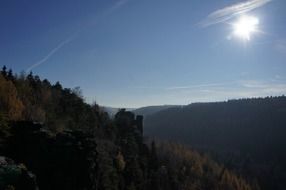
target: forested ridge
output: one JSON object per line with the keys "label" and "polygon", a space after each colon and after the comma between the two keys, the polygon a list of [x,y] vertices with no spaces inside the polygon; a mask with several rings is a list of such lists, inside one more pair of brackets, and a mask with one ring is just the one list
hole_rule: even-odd
{"label": "forested ridge", "polygon": [[223,102],[205,103],[196,103],[181,107],[170,108],[146,117],[145,120],[145,134],[159,138],[171,140],[190,145],[200,151],[209,153],[212,157],[236,171],[247,178],[257,178],[262,189],[285,189],[286,183],[286,151],[285,153],[286,140],[285,136],[286,132],[286,96],[279,96],[277,97],[253,98],[233,100]]}
{"label": "forested ridge", "polygon": [[112,119],[95,103],[91,105],[84,102],[79,88],[71,89],[62,87],[59,82],[52,84],[46,79],[42,79],[33,73],[17,75],[3,67],[0,76],[0,189],[6,190],[19,189],[40,189],[49,190],[53,189],[84,190],[161,190],[198,190],[203,189],[226,190],[243,190],[260,189],[254,180],[247,180],[228,169],[224,165],[216,163],[207,156],[200,154],[196,151],[179,144],[150,141],[143,140],[143,117],[121,109]]}

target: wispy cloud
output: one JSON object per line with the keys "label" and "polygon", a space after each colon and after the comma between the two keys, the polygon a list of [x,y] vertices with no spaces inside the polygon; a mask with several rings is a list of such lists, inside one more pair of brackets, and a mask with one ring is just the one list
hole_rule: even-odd
{"label": "wispy cloud", "polygon": [[240,82],[242,89],[247,89],[252,91],[256,93],[256,94],[267,95],[277,95],[285,94],[286,92],[286,85],[285,81],[278,81],[280,82],[274,80],[268,81],[250,80],[246,80],[244,81],[240,81]]}
{"label": "wispy cloud", "polygon": [[180,90],[197,89],[202,89],[214,87],[221,87],[229,85],[234,84],[237,82],[235,81],[228,81],[230,82],[213,83],[208,83],[198,84],[179,86],[181,85],[175,86],[160,87],[148,86],[138,86],[132,87],[130,88],[139,89],[149,89],[166,90],[170,91],[175,90]]}
{"label": "wispy cloud", "polygon": [[225,82],[223,83],[214,83],[200,84],[196,85],[180,86],[176,86],[164,88],[167,90],[172,90],[187,89],[195,89],[199,88],[214,87],[218,87],[227,85],[235,83],[233,82]]}
{"label": "wispy cloud", "polygon": [[257,80],[240,80],[239,83],[241,87],[248,88],[255,88],[253,89],[261,88],[265,88],[269,86],[269,83],[264,82]]}
{"label": "wispy cloud", "polygon": [[225,22],[240,14],[245,13],[246,13],[262,6],[263,6],[272,1],[273,0],[248,0],[243,2],[228,6],[221,9],[215,11],[208,15],[204,20],[199,23],[200,26],[205,27],[216,24],[220,23]]}
{"label": "wispy cloud", "polygon": [[246,98],[255,97],[277,96],[281,95],[286,94],[286,83],[282,81],[278,82],[273,82],[270,80],[242,80],[236,81],[233,85],[204,87],[197,89],[186,89],[178,90],[174,91],[175,95],[181,97],[183,99],[189,98],[189,102],[199,102],[220,101],[224,101],[230,99]]}
{"label": "wispy cloud", "polygon": [[130,1],[131,0],[119,0],[106,12],[109,14],[120,8],[124,5]]}
{"label": "wispy cloud", "polygon": [[[286,79],[280,79],[280,76],[278,76],[279,80],[276,80],[276,75],[271,78],[265,79],[237,80],[229,81],[223,81],[216,83],[203,83],[195,85],[179,86],[181,85],[173,86],[163,86],[159,87],[153,86],[143,86],[133,87],[134,92],[138,89],[143,98],[142,105],[150,105],[153,101],[155,105],[156,104],[178,104],[176,105],[189,104],[195,102],[206,102],[225,101],[231,99],[273,96],[286,95]],[[143,91],[144,93],[140,92]]]}

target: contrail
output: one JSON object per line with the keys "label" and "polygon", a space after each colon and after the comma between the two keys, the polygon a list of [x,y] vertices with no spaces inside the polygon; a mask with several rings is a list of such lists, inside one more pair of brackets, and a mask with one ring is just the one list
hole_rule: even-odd
{"label": "contrail", "polygon": [[273,0],[249,0],[229,6],[223,8],[215,11],[208,15],[204,20],[199,23],[200,26],[204,27],[208,27],[208,26],[220,23],[225,22],[240,14],[245,13],[246,13],[262,6],[263,6],[272,1]]}
{"label": "contrail", "polygon": [[[74,40],[77,34],[81,32],[82,30],[87,29],[88,26],[84,27],[83,28],[76,32],[68,38],[59,43],[56,47],[49,52],[46,56],[37,62],[32,65],[28,68],[26,70],[27,73],[31,71],[33,69],[43,64],[49,60],[50,58],[51,57],[56,53],[62,48],[66,45]],[[107,16],[111,14],[118,9],[131,0],[118,0],[116,3],[103,14],[103,17]]]}
{"label": "contrail", "polygon": [[26,70],[27,73],[31,71],[32,69],[41,65],[50,59],[50,57],[51,57],[58,51],[67,44],[71,42],[73,39],[74,41],[75,35],[72,35],[72,36],[68,38],[60,43],[53,49],[43,58],[37,62],[32,65],[28,68]]}

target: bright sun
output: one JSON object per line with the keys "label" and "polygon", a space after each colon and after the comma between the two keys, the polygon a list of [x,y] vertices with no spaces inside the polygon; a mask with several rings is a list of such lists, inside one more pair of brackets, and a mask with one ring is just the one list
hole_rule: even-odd
{"label": "bright sun", "polygon": [[250,40],[251,34],[257,32],[259,23],[259,19],[255,17],[251,16],[249,16],[243,15],[245,16],[241,16],[233,25],[234,35],[248,41]]}

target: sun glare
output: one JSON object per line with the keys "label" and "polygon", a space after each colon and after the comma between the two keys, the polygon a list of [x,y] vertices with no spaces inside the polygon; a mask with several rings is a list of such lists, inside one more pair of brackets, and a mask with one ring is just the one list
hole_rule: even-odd
{"label": "sun glare", "polygon": [[243,15],[245,16],[241,16],[233,25],[234,35],[244,40],[250,41],[251,34],[257,32],[259,23],[259,19],[257,17],[249,16]]}

